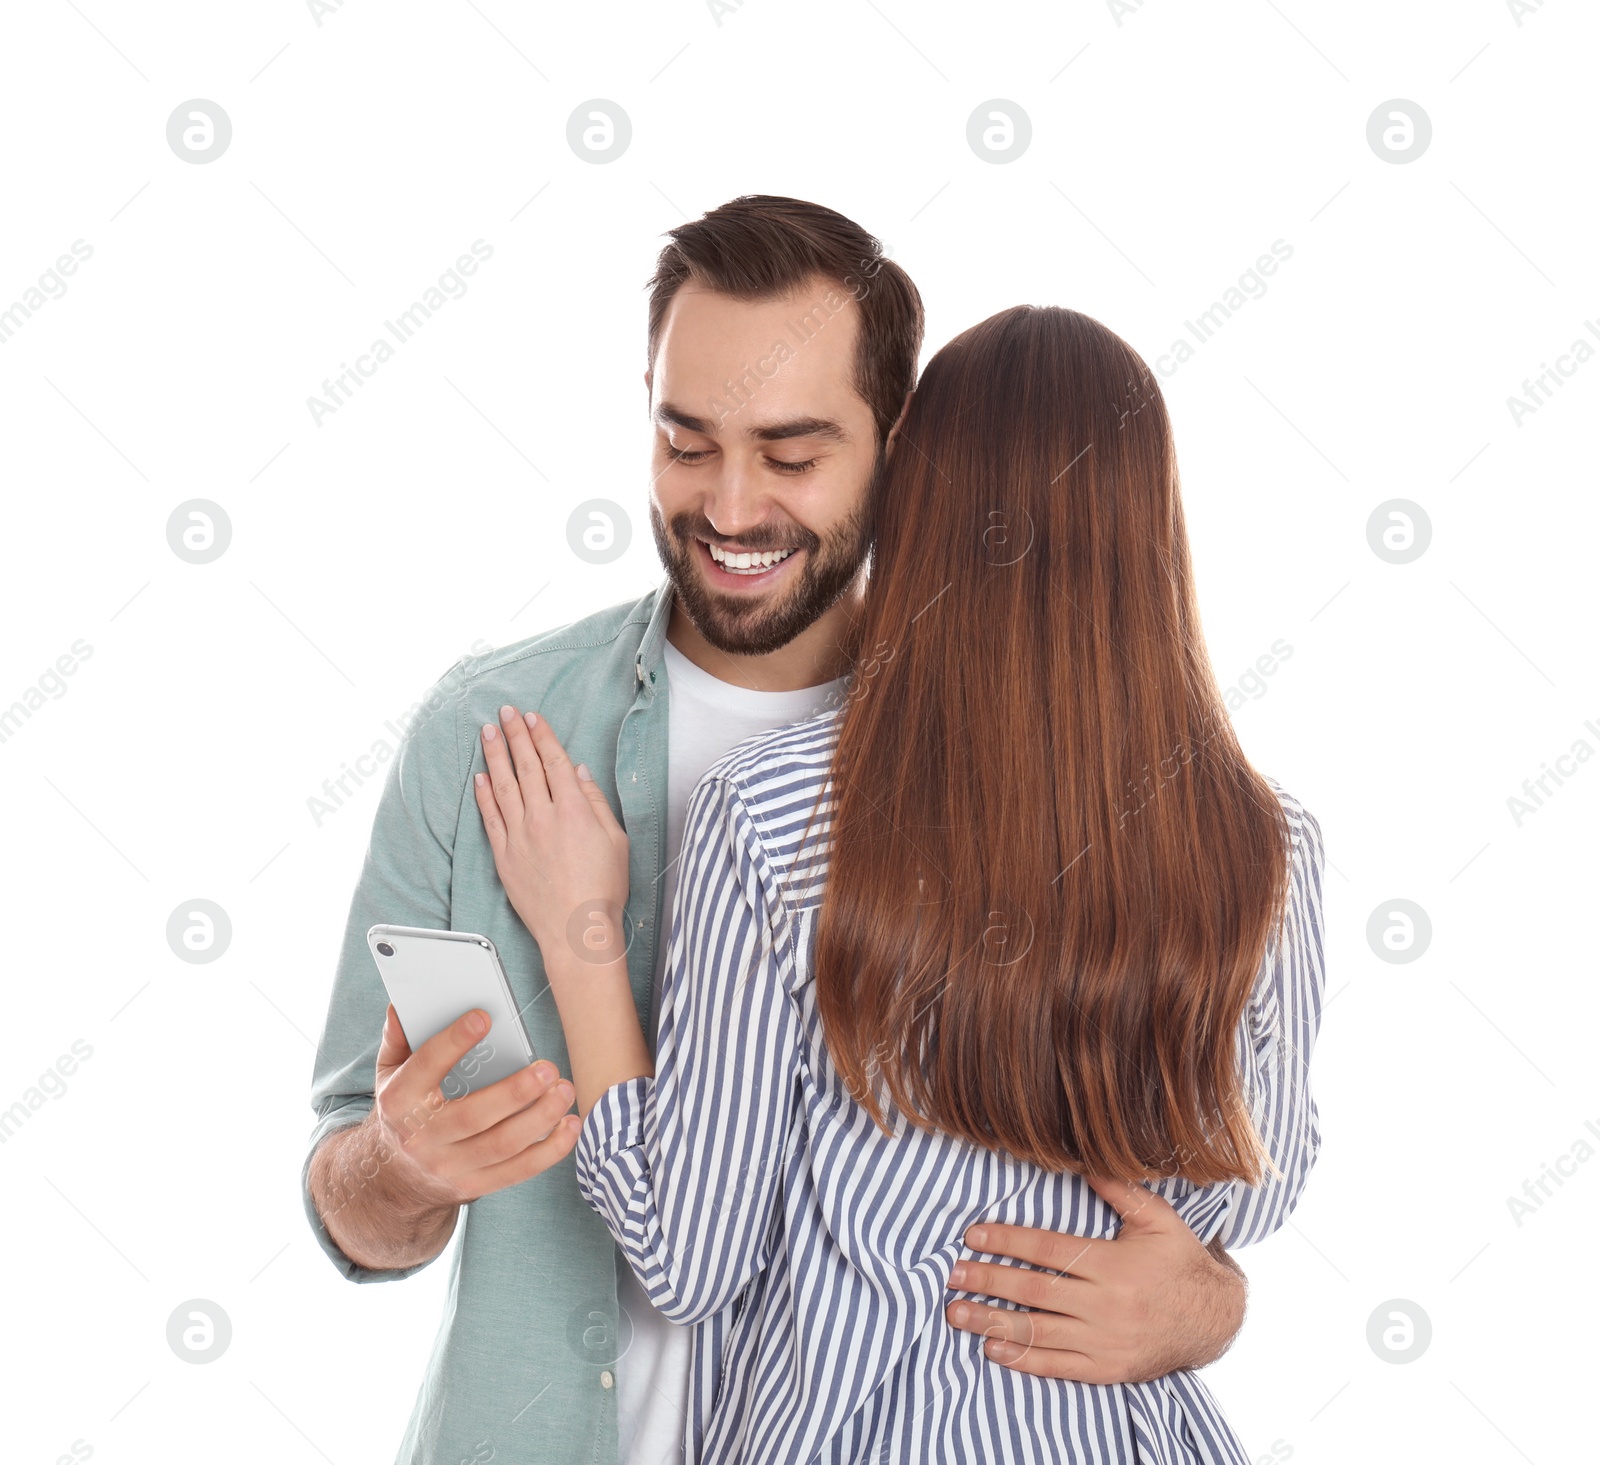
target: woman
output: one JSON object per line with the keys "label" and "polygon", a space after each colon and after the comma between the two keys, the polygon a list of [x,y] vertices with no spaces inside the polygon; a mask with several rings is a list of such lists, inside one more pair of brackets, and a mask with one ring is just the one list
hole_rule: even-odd
{"label": "woman", "polygon": [[[1100,1386],[1038,1377],[988,1361],[983,1339],[947,1326],[942,1311],[955,1266],[983,1255],[973,1224],[993,1220],[1110,1237],[1118,1215],[1081,1177],[1109,1174],[1165,1194],[1201,1239],[1257,1240],[1292,1210],[1319,1140],[1305,1069],[1321,1006],[1320,829],[1293,797],[1250,767],[1231,732],[1200,636],[1168,417],[1151,372],[1126,343],[1090,318],[1059,308],[1015,307],[961,334],[927,364],[874,510],[875,545],[856,670],[844,706],[740,746],[699,783],[689,809],[656,1054],[593,1103],[577,1151],[578,1180],[660,1311],[698,1328],[689,1458],[711,1462],[920,1461],[1247,1462],[1245,1452],[1198,1378],[1183,1372],[1140,1385]],[[627,842],[603,795],[537,721],[542,808],[527,855],[583,867],[599,918],[540,908],[540,880],[507,891],[541,940],[570,1047],[638,1042],[638,1021],[620,960]],[[489,790],[479,790],[498,865],[508,837]],[[551,958],[562,932],[579,960]]]}

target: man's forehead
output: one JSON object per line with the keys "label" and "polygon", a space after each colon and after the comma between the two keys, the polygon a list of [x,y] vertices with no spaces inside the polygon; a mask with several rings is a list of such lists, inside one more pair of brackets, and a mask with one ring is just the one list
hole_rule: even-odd
{"label": "man's forehead", "polygon": [[746,299],[686,284],[668,305],[657,355],[682,369],[731,370],[724,358],[772,352],[781,346],[797,356],[803,351],[821,365],[853,358],[860,319],[860,306],[844,286],[818,278],[796,291],[780,296]]}

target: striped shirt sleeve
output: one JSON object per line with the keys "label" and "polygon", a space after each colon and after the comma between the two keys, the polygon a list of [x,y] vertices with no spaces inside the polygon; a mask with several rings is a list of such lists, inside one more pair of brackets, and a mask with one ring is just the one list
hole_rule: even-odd
{"label": "striped shirt sleeve", "polygon": [[655,1078],[636,1078],[608,1089],[586,1117],[574,1159],[581,1195],[606,1223],[656,1309],[675,1323],[696,1323],[722,1310],[767,1264],[774,1234],[779,1173],[791,1131],[801,1050],[800,1018],[787,987],[794,968],[790,923],[770,893],[776,888],[756,831],[732,782],[710,775],[697,786],[687,811],[680,877],[661,999]]}
{"label": "striped shirt sleeve", "polygon": [[1320,825],[1302,806],[1291,804],[1291,819],[1298,821],[1290,863],[1290,881],[1283,925],[1269,949],[1248,1014],[1250,1050],[1245,1056],[1246,1081],[1257,1126],[1277,1173],[1267,1168],[1260,1186],[1232,1185],[1229,1208],[1218,1233],[1226,1249],[1258,1242],[1279,1229],[1295,1209],[1320,1147],[1319,1115],[1310,1085],[1308,1067],[1319,1030],[1324,996],[1322,881],[1324,857]]}

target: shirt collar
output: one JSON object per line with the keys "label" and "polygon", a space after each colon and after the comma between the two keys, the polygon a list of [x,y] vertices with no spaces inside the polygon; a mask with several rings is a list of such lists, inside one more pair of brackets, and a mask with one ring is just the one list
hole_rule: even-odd
{"label": "shirt collar", "polygon": [[667,628],[673,604],[670,579],[665,579],[659,585],[651,615],[641,639],[635,660],[636,682],[643,686],[654,687],[662,665]]}

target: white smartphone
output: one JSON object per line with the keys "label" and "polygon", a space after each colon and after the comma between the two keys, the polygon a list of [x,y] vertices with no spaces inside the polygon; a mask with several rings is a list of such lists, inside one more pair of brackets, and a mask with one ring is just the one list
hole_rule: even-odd
{"label": "white smartphone", "polygon": [[534,1062],[536,1057],[493,942],[485,936],[473,933],[379,924],[370,928],[366,939],[412,1052],[472,1008],[481,1008],[492,1018],[489,1032],[446,1075],[440,1087],[445,1099],[457,1098],[495,1082]]}

